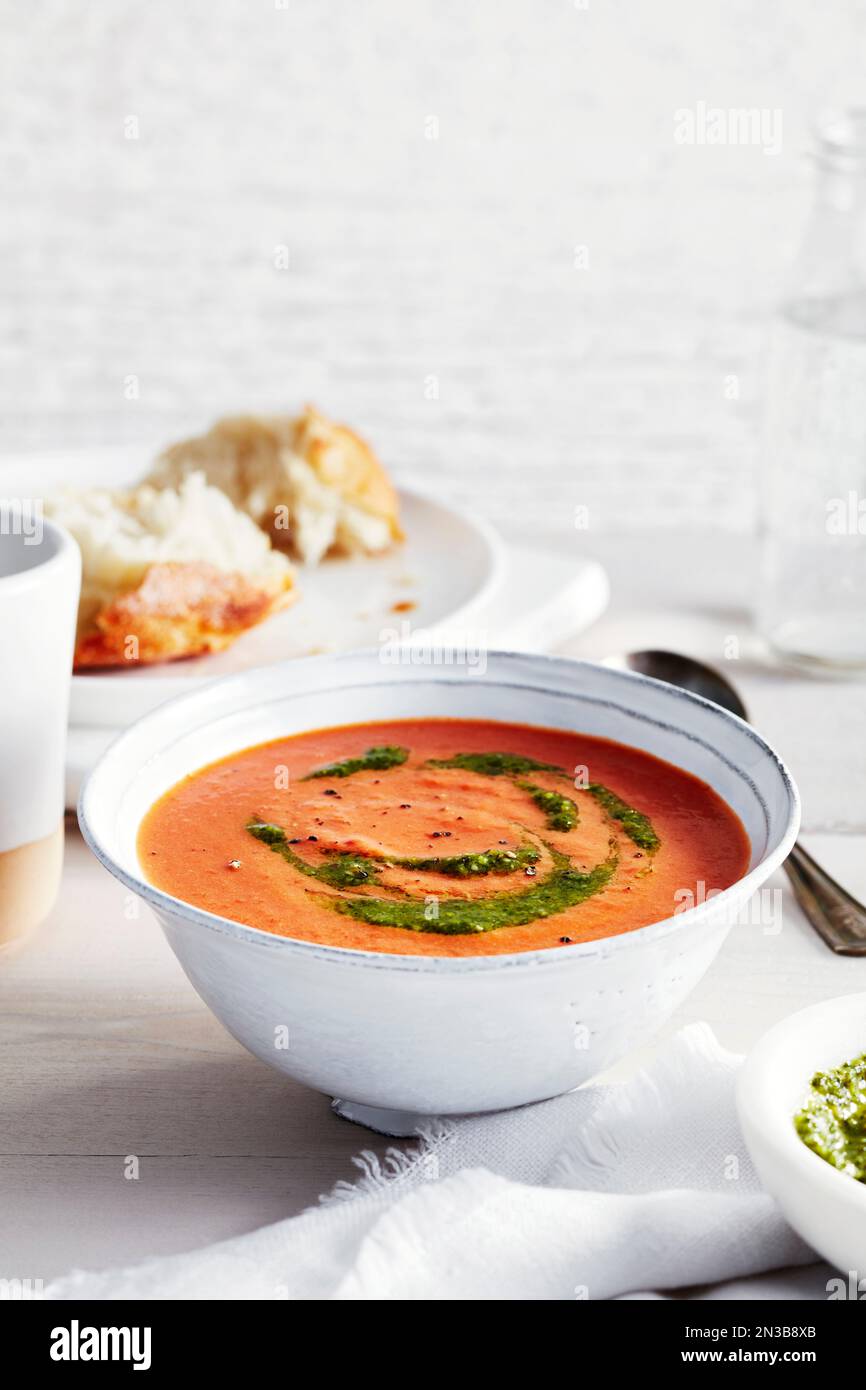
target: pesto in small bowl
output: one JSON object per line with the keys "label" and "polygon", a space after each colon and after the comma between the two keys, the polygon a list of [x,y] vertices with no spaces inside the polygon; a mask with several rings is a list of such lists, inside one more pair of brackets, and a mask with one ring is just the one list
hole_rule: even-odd
{"label": "pesto in small bowl", "polygon": [[800,1139],[822,1159],[860,1182],[866,1182],[866,1052],[855,1059],[826,1072],[817,1072],[812,1078],[808,1095],[802,1107],[794,1116],[794,1124]]}

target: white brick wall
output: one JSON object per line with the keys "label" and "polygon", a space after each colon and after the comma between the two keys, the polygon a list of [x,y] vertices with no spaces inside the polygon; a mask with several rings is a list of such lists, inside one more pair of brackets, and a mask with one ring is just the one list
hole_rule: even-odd
{"label": "white brick wall", "polygon": [[[143,0],[33,0],[3,7],[0,141],[4,213],[0,227],[0,444],[6,449],[169,437],[228,409],[291,406],[308,397],[364,428],[396,471],[434,476],[508,528],[555,535],[570,528],[574,505],[585,502],[598,529],[710,519],[729,529],[751,524],[764,325],[808,205],[807,129],[818,107],[859,97],[866,12],[853,0],[662,0],[652,5],[632,0],[475,0],[475,4],[392,0]],[[674,111],[698,103],[783,110],[783,149],[685,147],[674,142]],[[126,377],[138,377],[140,398],[125,399]],[[277,247],[288,247],[289,269],[276,268]],[[739,400],[725,395],[729,376],[738,378]]]}

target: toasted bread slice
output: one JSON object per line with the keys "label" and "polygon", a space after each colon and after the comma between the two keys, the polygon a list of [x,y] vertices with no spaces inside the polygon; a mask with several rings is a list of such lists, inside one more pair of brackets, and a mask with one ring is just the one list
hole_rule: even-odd
{"label": "toasted bread slice", "polygon": [[175,486],[192,471],[200,471],[269,534],[275,547],[290,551],[306,563],[316,563],[329,553],[376,553],[401,538],[396,491],[384,469],[368,445],[348,428],[333,423],[310,406],[298,417],[231,417],[217,422],[207,434],[172,446],[159,458],[148,481],[155,486]]}
{"label": "toasted bread slice", "polygon": [[93,628],[78,639],[75,655],[75,669],[161,662],[225,649],[241,634],[284,605],[287,594],[277,594],[237,572],[224,572],[209,564],[168,562],[151,565],[139,586],[102,607],[96,615]]}
{"label": "toasted bread slice", "polygon": [[166,661],[221,650],[245,631],[294,600],[294,572],[287,558],[272,548],[265,534],[217,488],[208,487],[203,477],[190,474],[178,489],[157,490],[147,486],[124,492],[93,491],[56,497],[48,505],[49,514],[70,530],[82,551],[83,573],[75,656],[76,669]]}

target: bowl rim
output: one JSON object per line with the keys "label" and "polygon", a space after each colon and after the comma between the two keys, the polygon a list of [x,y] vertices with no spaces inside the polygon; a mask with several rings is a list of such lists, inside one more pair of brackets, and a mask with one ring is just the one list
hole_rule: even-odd
{"label": "bowl rim", "polygon": [[[358,967],[451,975],[506,969],[547,969],[582,958],[608,957],[650,937],[661,939],[716,916],[732,895],[748,898],[785,859],[793,846],[799,828],[801,804],[796,784],[778,753],[750,724],[704,697],[642,674],[565,656],[493,649],[485,653],[488,661],[530,661],[544,671],[566,667],[601,671],[623,689],[645,686],[665,692],[667,697],[700,706],[715,718],[747,734],[774,766],[787,798],[787,818],[777,844],[747,874],[702,903],[634,930],[590,941],[528,951],[462,957],[414,955],[335,946],[274,934],[197,907],[162,890],[121,866],[103,846],[91,823],[90,808],[100,789],[100,780],[114,759],[122,755],[125,742],[145,726],[156,723],[188,706],[209,700],[235,686],[247,686],[263,672],[272,677],[280,671],[318,665],[325,670],[380,658],[377,648],[366,648],[344,653],[290,659],[273,665],[228,675],[168,701],[136,721],[111,742],[85,780],[78,800],[78,820],[83,838],[102,866],[155,910],[261,948],[284,951]],[[640,716],[658,727],[675,728],[651,716]],[[701,739],[697,740],[726,761],[718,749]],[[420,681],[429,673],[427,667],[418,667]],[[732,763],[741,777],[751,781],[743,769]],[[508,685],[506,680],[493,680],[499,686]]]}
{"label": "bowl rim", "polygon": [[[764,1033],[748,1054],[737,1079],[736,1092],[737,1113],[744,1131],[751,1127],[758,1133],[779,1165],[795,1169],[805,1182],[837,1199],[847,1200],[866,1213],[866,1184],[841,1171],[814,1152],[798,1137],[793,1123],[794,1111],[786,1115],[785,1123],[763,1104],[761,1092],[768,1073],[785,1067],[784,1046],[792,1035],[802,1036],[805,1029],[811,1035],[819,1034],[826,1019],[838,1022],[841,1014],[857,1013],[861,1019],[866,1011],[866,991],[856,991],[807,1006],[784,1017]],[[801,1078],[804,1096],[811,1077],[809,1072]],[[839,1058],[837,1065],[841,1065],[857,1053]]]}

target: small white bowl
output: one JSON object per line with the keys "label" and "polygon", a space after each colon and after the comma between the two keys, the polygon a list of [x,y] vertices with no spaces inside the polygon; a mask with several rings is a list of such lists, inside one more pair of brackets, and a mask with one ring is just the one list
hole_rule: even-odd
{"label": "small white bowl", "polygon": [[866,1052],[866,993],[857,993],[822,1002],[791,1015],[773,1027],[749,1054],[738,1081],[737,1102],[745,1142],[765,1189],[776,1199],[787,1220],[803,1239],[840,1271],[866,1278],[866,1185],[834,1168],[805,1145],[796,1133],[793,1118],[807,1096],[811,1079],[815,1072],[834,1068]]}
{"label": "small white bowl", "polygon": [[[172,947],[198,993],[238,1040],[265,1062],[332,1096],[377,1108],[424,1114],[495,1110],[557,1095],[577,1086],[653,1034],[701,978],[747,899],[785,858],[798,831],[800,800],[779,758],[752,728],[711,703],[645,677],[587,663],[527,654],[487,653],[478,665],[417,664],[417,652],[391,665],[376,651],[290,662],[230,677],[162,706],[112,744],[83,788],[80,822],[89,846],[108,869],[152,906]],[[739,815],[753,844],[749,871],[738,883],[696,907],[631,933],[550,950],[456,959],[347,950],[277,936],[215,916],[158,890],[145,880],[136,853],[136,832],[151,803],[186,774],[239,749],[290,734],[341,724],[415,717],[458,717],[525,723],[598,735],[642,748],[708,781]],[[288,1027],[289,1046],[276,1047],[274,1033]]]}

